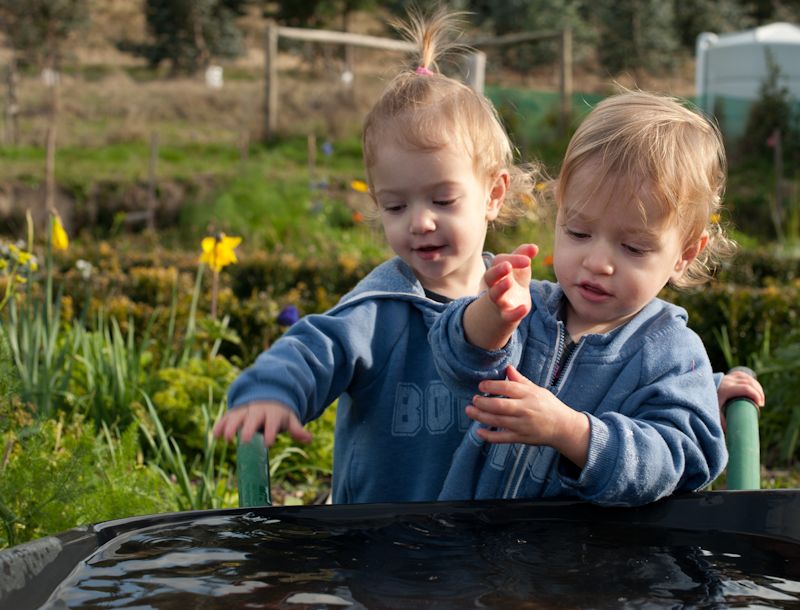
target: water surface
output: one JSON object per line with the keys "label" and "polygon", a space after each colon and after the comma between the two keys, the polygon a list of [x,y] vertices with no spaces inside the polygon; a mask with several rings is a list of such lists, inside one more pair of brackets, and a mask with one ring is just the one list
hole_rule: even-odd
{"label": "water surface", "polygon": [[550,519],[500,523],[445,515],[403,516],[396,520],[326,525],[312,519],[273,519],[250,513],[151,526],[118,535],[75,569],[43,608],[229,609],[233,608],[328,609],[440,609],[495,608],[504,610],[582,608],[800,608],[800,552],[796,545],[760,536],[674,530],[655,527],[613,525]]}

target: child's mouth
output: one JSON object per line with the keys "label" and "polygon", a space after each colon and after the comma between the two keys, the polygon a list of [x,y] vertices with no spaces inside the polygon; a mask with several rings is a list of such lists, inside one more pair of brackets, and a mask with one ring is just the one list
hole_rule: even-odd
{"label": "child's mouth", "polygon": [[430,259],[434,257],[438,254],[443,250],[444,246],[437,246],[432,245],[428,246],[423,246],[413,249],[416,254],[420,257],[424,259]]}
{"label": "child's mouth", "polygon": [[591,301],[596,301],[603,300],[611,296],[610,293],[605,290],[601,287],[593,284],[585,283],[577,285],[584,298]]}

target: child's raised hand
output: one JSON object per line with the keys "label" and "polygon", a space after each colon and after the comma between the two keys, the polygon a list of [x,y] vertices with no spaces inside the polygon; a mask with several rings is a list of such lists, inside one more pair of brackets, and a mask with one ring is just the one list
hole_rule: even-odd
{"label": "child's raised hand", "polygon": [[491,300],[498,309],[502,320],[509,323],[514,323],[522,319],[531,310],[531,302],[529,285],[531,278],[531,261],[538,252],[538,247],[533,244],[523,244],[510,254],[502,254],[495,257],[491,266],[484,275],[484,279],[489,289],[488,293]]}
{"label": "child's raised hand", "polygon": [[735,370],[723,376],[717,391],[718,399],[723,430],[726,430],[726,424],[724,407],[727,402],[735,398],[747,398],[753,401],[758,408],[764,407],[765,401],[765,394],[762,386],[752,375],[742,370]]}
{"label": "child's raised hand", "polygon": [[280,403],[273,401],[254,401],[228,410],[214,426],[213,433],[215,437],[223,437],[230,442],[241,428],[241,440],[248,443],[256,432],[263,432],[265,446],[269,447],[273,444],[278,433],[286,430],[294,440],[301,442],[310,442],[313,436],[303,426],[292,409]]}

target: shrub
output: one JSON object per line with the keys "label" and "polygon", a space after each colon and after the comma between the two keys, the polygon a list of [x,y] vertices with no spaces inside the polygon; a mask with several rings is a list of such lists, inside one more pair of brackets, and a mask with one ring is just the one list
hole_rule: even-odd
{"label": "shrub", "polygon": [[21,409],[11,406],[0,412],[0,432],[6,456],[0,467],[0,519],[4,528],[0,531],[0,547],[18,544],[42,536],[55,534],[79,525],[128,516],[176,510],[176,506],[168,501],[164,488],[156,472],[141,462],[136,427],[132,426],[121,434],[112,434],[107,428],[102,436],[96,436],[93,425],[79,418],[35,421]]}
{"label": "shrub", "polygon": [[718,275],[718,283],[728,283],[745,286],[758,287],[789,284],[800,278],[800,256],[768,247],[758,247],[739,250],[733,260],[726,264],[720,271]]}
{"label": "shrub", "polygon": [[238,371],[229,361],[220,356],[208,358],[192,358],[180,367],[163,368],[157,372],[160,388],[153,395],[153,404],[166,431],[180,442],[185,449],[193,453],[203,449],[204,422],[201,406],[207,404],[219,404],[225,397],[228,386],[233,382]]}
{"label": "shrub", "polygon": [[327,294],[343,295],[385,258],[364,258],[360,259],[350,255],[342,255],[330,257],[307,257],[302,259],[290,254],[275,254],[253,253],[230,270],[230,281],[234,295],[238,298],[247,298],[260,291],[275,295],[283,294],[302,284],[305,288],[307,296],[312,297],[322,288]]}
{"label": "shrub", "polygon": [[718,339],[721,328],[726,328],[730,342],[730,353],[736,363],[746,364],[752,355],[761,353],[763,345],[769,334],[774,337],[789,337],[797,325],[800,314],[800,280],[787,286],[745,287],[728,284],[713,284],[699,291],[683,292],[666,289],[663,297],[685,308],[689,314],[689,326],[703,338],[715,371],[724,371],[728,364]]}
{"label": "shrub", "polygon": [[798,456],[798,435],[800,431],[800,405],[797,398],[800,394],[798,367],[800,356],[798,352],[798,318],[800,314],[800,280],[796,280],[785,286],[744,287],[731,284],[713,285],[701,291],[680,293],[667,290],[664,297],[686,308],[689,314],[689,326],[699,334],[707,349],[715,371],[724,372],[734,365],[747,365],[755,370],[765,390],[767,405],[763,412],[760,430],[762,453],[762,463],[769,467],[794,463]]}
{"label": "shrub", "polygon": [[767,407],[762,411],[760,425],[760,435],[762,439],[762,463],[770,464],[795,465],[800,461],[800,374],[800,333],[796,332],[781,341],[782,345],[757,364],[759,379],[764,386],[767,398]]}

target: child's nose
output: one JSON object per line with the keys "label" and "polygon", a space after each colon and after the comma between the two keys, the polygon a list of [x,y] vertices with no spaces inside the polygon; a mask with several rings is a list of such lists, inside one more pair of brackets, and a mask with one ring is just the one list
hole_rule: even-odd
{"label": "child's nose", "polygon": [[584,258],[583,263],[584,267],[591,272],[600,275],[611,275],[614,271],[614,266],[612,253],[611,249],[608,245],[600,243],[596,243],[589,249]]}
{"label": "child's nose", "polygon": [[410,230],[411,234],[421,234],[435,230],[435,213],[426,206],[420,205],[416,205],[412,207]]}

